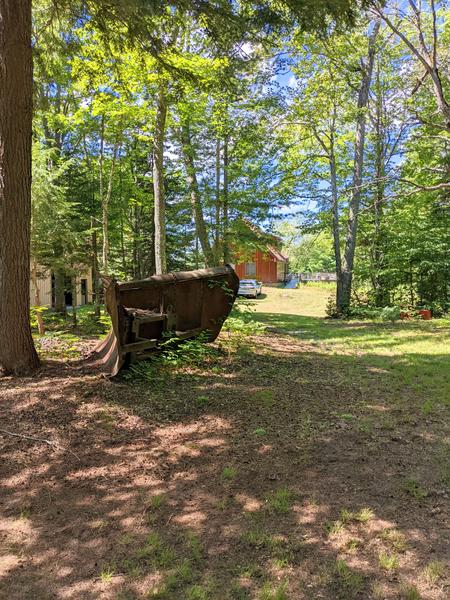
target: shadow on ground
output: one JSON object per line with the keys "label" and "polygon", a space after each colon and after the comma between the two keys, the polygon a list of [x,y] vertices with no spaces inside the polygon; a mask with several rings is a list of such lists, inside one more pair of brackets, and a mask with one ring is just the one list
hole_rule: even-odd
{"label": "shadow on ground", "polygon": [[[379,367],[386,357],[333,354],[296,335],[284,335],[294,323],[288,315],[265,315],[265,322],[284,331],[255,338],[254,344],[209,371],[192,369],[173,375],[155,388],[152,382],[105,381],[91,372],[50,364],[37,379],[0,380],[2,429],[56,441],[56,446],[2,435],[1,453],[0,596],[13,600],[62,598],[103,599],[159,598],[196,600],[255,599],[413,598],[414,585],[423,598],[443,600],[447,591],[441,571],[432,579],[426,572],[431,561],[442,566],[448,551],[443,533],[448,525],[447,492],[444,481],[445,453],[445,408],[436,400],[425,415],[423,389],[402,380],[402,369],[413,365],[419,382],[435,364],[448,364],[449,355],[403,354],[392,358],[390,368]],[[295,317],[295,327],[318,332],[321,340],[372,334],[370,327],[335,329],[316,319]]]}

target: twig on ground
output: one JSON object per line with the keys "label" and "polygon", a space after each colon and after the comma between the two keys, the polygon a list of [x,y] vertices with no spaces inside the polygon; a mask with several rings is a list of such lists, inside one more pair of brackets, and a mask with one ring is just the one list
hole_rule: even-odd
{"label": "twig on ground", "polygon": [[0,432],[14,437],[17,437],[30,440],[48,444],[49,446],[53,447],[57,446],[56,442],[42,438],[16,433],[0,428]]}
{"label": "twig on ground", "polygon": [[[50,440],[33,436],[11,432],[0,427],[0,433],[2,433],[10,436],[28,440],[35,441],[49,445],[52,449],[56,450],[60,448],[59,444],[57,442]],[[66,450],[79,460],[80,460],[79,456],[78,456],[70,449],[66,448]]]}

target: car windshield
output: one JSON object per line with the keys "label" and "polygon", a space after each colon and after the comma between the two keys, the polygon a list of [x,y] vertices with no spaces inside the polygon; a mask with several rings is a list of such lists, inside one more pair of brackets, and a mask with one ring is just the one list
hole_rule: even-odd
{"label": "car windshield", "polygon": [[256,283],[256,281],[252,280],[242,280],[240,283],[240,285],[245,286],[254,286]]}

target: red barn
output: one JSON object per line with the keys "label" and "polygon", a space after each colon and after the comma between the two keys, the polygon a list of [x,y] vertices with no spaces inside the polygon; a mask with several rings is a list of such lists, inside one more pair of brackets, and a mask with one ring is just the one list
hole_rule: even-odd
{"label": "red barn", "polygon": [[268,245],[266,250],[256,250],[247,262],[237,262],[234,266],[235,271],[240,279],[256,279],[265,284],[273,284],[285,282],[287,278],[288,270],[288,258],[282,254],[279,250],[272,246]]}

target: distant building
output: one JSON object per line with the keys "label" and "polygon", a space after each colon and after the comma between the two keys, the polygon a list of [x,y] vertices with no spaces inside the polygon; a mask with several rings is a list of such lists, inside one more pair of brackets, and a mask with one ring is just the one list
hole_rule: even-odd
{"label": "distant building", "polygon": [[[233,266],[237,274],[240,279],[255,279],[265,284],[271,284],[284,283],[288,277],[288,258],[280,251],[281,241],[277,236],[265,232],[245,218],[241,218],[242,232],[239,238],[242,244],[242,249],[239,245],[239,242],[234,244],[234,253],[236,257],[236,262]],[[249,247],[254,249],[248,251]]]}
{"label": "distant building", "polygon": [[[71,278],[66,278],[65,295],[65,304],[68,306],[80,306],[86,304],[91,303],[93,299],[93,280],[90,268],[79,274],[75,279],[75,285],[73,285]],[[39,289],[40,305],[50,308],[55,306],[55,295],[54,276],[51,270],[40,267],[36,270],[38,271],[37,284]],[[32,306],[35,305],[35,286],[32,279],[30,286],[30,302]]]}
{"label": "distant building", "polygon": [[288,258],[275,248],[271,246],[267,246],[266,250],[256,250],[248,261],[235,263],[234,268],[237,274],[240,279],[255,279],[265,284],[273,284],[286,282],[288,273]]}
{"label": "distant building", "polygon": [[314,273],[299,273],[298,276],[300,282],[325,282],[329,281],[333,282],[337,281],[336,273],[332,272],[318,272]]}

